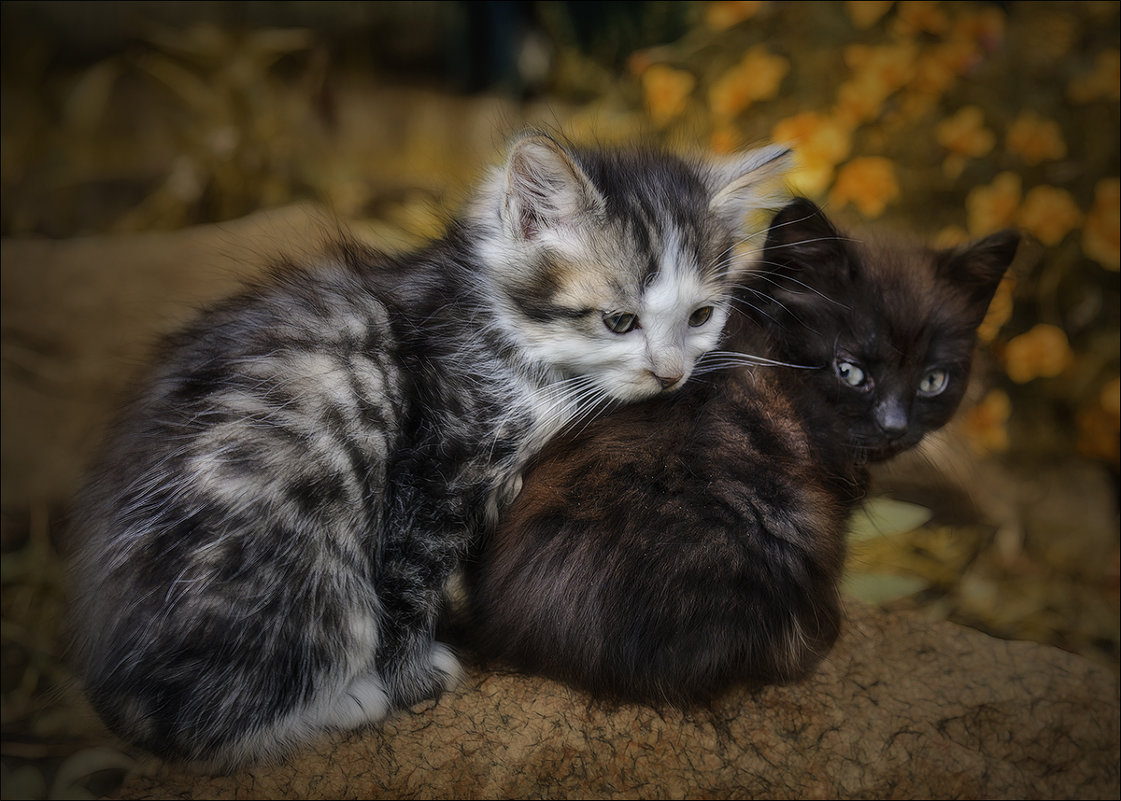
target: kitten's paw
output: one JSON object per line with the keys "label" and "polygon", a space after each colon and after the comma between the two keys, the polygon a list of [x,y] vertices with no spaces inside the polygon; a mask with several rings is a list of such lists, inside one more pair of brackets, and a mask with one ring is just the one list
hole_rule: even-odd
{"label": "kitten's paw", "polygon": [[440,689],[445,691],[453,688],[463,680],[465,673],[458,659],[449,647],[439,642],[434,642],[429,653],[429,664],[442,678]]}
{"label": "kitten's paw", "polygon": [[318,724],[325,728],[349,729],[380,722],[388,715],[391,705],[389,697],[383,682],[377,674],[369,673],[356,677],[345,689],[323,705],[316,715]]}

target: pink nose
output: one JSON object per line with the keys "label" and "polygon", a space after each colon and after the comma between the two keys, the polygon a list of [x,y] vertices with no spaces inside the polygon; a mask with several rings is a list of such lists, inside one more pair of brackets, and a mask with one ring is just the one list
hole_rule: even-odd
{"label": "pink nose", "polygon": [[680,381],[682,377],[681,373],[669,376],[663,376],[652,373],[652,374],[660,384],[663,389],[667,389]]}

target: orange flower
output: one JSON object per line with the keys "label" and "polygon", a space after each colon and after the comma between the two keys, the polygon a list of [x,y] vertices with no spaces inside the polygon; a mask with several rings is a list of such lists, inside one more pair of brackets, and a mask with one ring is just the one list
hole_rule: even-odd
{"label": "orange flower", "polygon": [[737,115],[755,101],[769,99],[776,94],[783,79],[789,70],[789,62],[783,56],[771,54],[764,46],[759,45],[750,49],[739,63],[730,69],[711,86],[709,95],[711,108],[718,117],[731,117]]}
{"label": "orange flower", "polygon": [[944,170],[950,177],[956,177],[962,172],[966,157],[978,157],[987,154],[995,143],[995,135],[983,125],[983,111],[977,106],[970,105],[962,108],[955,114],[936,125],[935,133],[937,141],[951,153],[943,163]]}
{"label": "orange flower", "polygon": [[1098,54],[1093,71],[1076,77],[1068,85],[1067,96],[1073,103],[1087,103],[1097,100],[1111,100],[1115,102],[1121,99],[1121,50],[1108,50]]}
{"label": "orange flower", "polygon": [[830,202],[840,208],[851,201],[865,217],[873,218],[881,215],[888,202],[897,198],[900,192],[893,165],[888,159],[880,157],[861,157],[851,161],[840,170],[830,195]]}
{"label": "orange flower", "polygon": [[967,68],[963,64],[971,64],[974,60],[975,47],[970,43],[957,41],[946,41],[924,49],[919,55],[916,60],[914,77],[910,87],[920,94],[936,97],[942,95]]}
{"label": "orange flower", "polygon": [[888,12],[895,0],[849,0],[845,4],[849,18],[858,29],[866,29],[871,27]]}
{"label": "orange flower", "polygon": [[742,144],[742,138],[740,132],[733,125],[727,124],[723,124],[716,127],[712,132],[710,136],[710,147],[715,153],[722,154],[726,154],[738,151]]}
{"label": "orange flower", "polygon": [[845,61],[861,81],[867,81],[869,85],[879,85],[886,96],[908,83],[913,78],[918,51],[918,46],[912,41],[908,40],[874,47],[861,44],[851,45],[845,48],[844,55]]}
{"label": "orange flower", "polygon": [[1028,110],[1021,113],[1009,128],[1006,139],[1006,146],[1008,150],[1018,155],[1029,165],[1036,165],[1044,161],[1061,159],[1066,156],[1067,148],[1058,125],[1054,121],[1043,118],[1033,111]]}
{"label": "orange flower", "polygon": [[873,73],[861,72],[846,81],[838,88],[838,97],[835,109],[835,114],[853,127],[878,117],[886,100],[890,95],[892,90]]}
{"label": "orange flower", "polygon": [[1085,254],[1106,268],[1115,271],[1121,269],[1121,181],[1117,178],[1100,179],[1095,188],[1095,200],[1087,216],[1083,232],[1082,248]]}
{"label": "orange flower", "polygon": [[951,248],[968,242],[971,238],[968,232],[957,226],[948,226],[939,231],[935,236],[931,243],[934,248],[941,249]]}
{"label": "orange flower", "polygon": [[897,12],[896,33],[907,36],[923,33],[941,34],[949,28],[949,20],[940,3],[935,0],[912,0],[908,2],[900,3]]}
{"label": "orange flower", "polygon": [[1012,272],[1007,272],[998,286],[984,319],[977,330],[977,337],[980,342],[985,343],[992,342],[996,337],[1001,327],[1011,318],[1014,300],[1015,278]]}
{"label": "orange flower", "polygon": [[1059,244],[1068,233],[1082,223],[1082,214],[1071,194],[1066,190],[1050,186],[1037,186],[1028,192],[1017,216],[1018,223],[1036,237],[1043,245],[1052,246]]}
{"label": "orange flower", "polygon": [[981,455],[1006,451],[1009,444],[1007,425],[1011,415],[1011,402],[1006,392],[995,388],[989,392],[977,405],[967,409],[963,415],[964,428],[967,440],[975,452]]}
{"label": "orange flower", "polygon": [[695,77],[688,71],[676,69],[664,64],[653,64],[643,72],[641,77],[646,106],[652,120],[659,128],[684,112],[687,102],[696,83]]}
{"label": "orange flower", "polygon": [[935,130],[937,141],[944,147],[952,152],[965,156],[978,157],[987,154],[995,143],[995,135],[983,125],[983,113],[980,107],[972,105],[961,108],[952,116],[939,123]]}
{"label": "orange flower", "polygon": [[1030,330],[1014,338],[1007,343],[1004,355],[1006,373],[1017,383],[1025,383],[1039,377],[1054,377],[1063,373],[1073,362],[1073,355],[1066,336],[1062,329],[1050,324],[1038,324]]}
{"label": "orange flower", "polygon": [[788,181],[799,191],[811,197],[820,197],[832,182],[835,165],[847,158],[851,150],[852,129],[837,118],[824,116],[816,112],[808,111],[782,120],[773,127],[771,137],[773,141],[794,146],[797,156],[797,165],[787,176]]}
{"label": "orange flower", "polygon": [[723,31],[755,15],[763,3],[758,0],[723,0],[716,2],[710,2],[705,6],[704,18],[706,24],[711,30]]}
{"label": "orange flower", "polygon": [[984,236],[1012,225],[1021,199],[1021,180],[1018,174],[1006,171],[997,175],[990,185],[974,187],[966,197],[966,206],[969,232],[974,236]]}

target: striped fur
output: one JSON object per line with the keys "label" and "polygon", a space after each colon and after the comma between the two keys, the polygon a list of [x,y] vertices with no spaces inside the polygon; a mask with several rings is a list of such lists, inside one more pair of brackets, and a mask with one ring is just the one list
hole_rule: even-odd
{"label": "striped fur", "polygon": [[[716,344],[740,261],[735,254],[744,213],[766,201],[761,187],[786,167],[785,149],[768,147],[715,166],[650,152],[576,150],[539,134],[516,139],[505,163],[487,179],[473,204],[442,240],[406,257],[391,257],[342,242],[315,265],[279,267],[269,279],[216,306],[166,342],[149,377],[117,422],[72,514],[74,657],[94,706],[114,732],[161,755],[219,769],[282,753],[327,729],[362,726],[448,687],[460,670],[454,654],[432,638],[444,584],[475,537],[519,487],[523,465],[553,434],[605,407],[673,391],[686,382],[698,357]],[[604,319],[632,313],[639,323],[624,334],[610,330]]]}

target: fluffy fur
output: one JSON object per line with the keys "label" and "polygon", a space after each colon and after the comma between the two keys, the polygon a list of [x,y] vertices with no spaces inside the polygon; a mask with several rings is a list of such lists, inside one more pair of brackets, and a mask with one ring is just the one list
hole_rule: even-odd
{"label": "fluffy fur", "polygon": [[[786,682],[806,675],[825,655],[838,635],[842,618],[837,586],[843,564],[845,522],[868,485],[862,463],[910,446],[953,413],[966,374],[976,326],[1017,246],[1014,234],[997,235],[969,248],[943,253],[902,248],[867,248],[842,237],[811,202],[799,199],[780,212],[771,225],[760,269],[739,297],[749,314],[732,317],[726,350],[703,357],[695,379],[680,392],[620,409],[545,447],[527,473],[523,491],[469,568],[471,638],[482,656],[561,678],[608,698],[684,704],[709,698],[736,681]],[[750,366],[759,356],[802,367]],[[867,388],[851,379],[857,369],[866,371]]]}
{"label": "fluffy fur", "polygon": [[819,396],[840,416],[861,460],[880,461],[915,447],[929,433],[943,427],[956,412],[966,392],[973,359],[976,333],[999,283],[1016,254],[1021,236],[1009,229],[961,247],[941,250],[875,238],[858,240],[841,233],[810,200],[798,199],[779,212],[769,230],[764,263],[749,284],[750,297],[744,308],[758,327],[772,332],[774,358],[816,368],[806,375]]}
{"label": "fluffy fur", "polygon": [[605,406],[671,392],[686,382],[698,357],[715,345],[728,312],[730,286],[742,264],[736,252],[745,213],[765,201],[761,187],[787,165],[785,148],[765,148],[719,163],[695,163],[657,152],[581,150],[539,134],[516,139],[504,164],[487,179],[463,219],[422,252],[395,258],[347,244],[311,268],[284,267],[267,281],[210,310],[166,343],[150,375],[116,425],[73,511],[73,624],[75,661],[93,704],[113,731],[161,755],[220,769],[276,754],[329,728],[349,728],[381,720],[389,711],[442,691],[460,671],[454,654],[432,638],[445,582],[478,532],[518,488],[524,463],[553,433]]}

